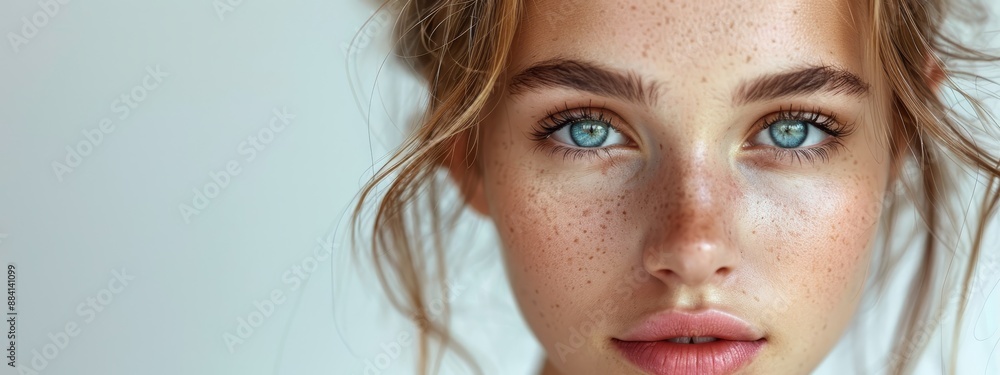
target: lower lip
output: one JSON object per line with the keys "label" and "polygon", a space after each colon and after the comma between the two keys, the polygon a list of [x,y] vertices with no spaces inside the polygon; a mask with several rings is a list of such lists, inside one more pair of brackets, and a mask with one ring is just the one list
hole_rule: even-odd
{"label": "lower lip", "polygon": [[764,345],[765,339],[754,341],[741,341],[719,340],[707,343],[697,344],[682,344],[665,341],[627,341],[613,340],[616,347],[633,363],[647,372],[658,375],[673,374],[730,374],[743,367],[751,361]]}

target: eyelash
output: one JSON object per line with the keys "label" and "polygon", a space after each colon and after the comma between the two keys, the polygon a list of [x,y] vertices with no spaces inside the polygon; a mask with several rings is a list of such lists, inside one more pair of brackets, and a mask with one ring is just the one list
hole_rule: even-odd
{"label": "eyelash", "polygon": [[801,166],[803,159],[814,165],[817,159],[827,162],[832,154],[840,150],[843,145],[842,140],[853,132],[854,128],[853,124],[849,124],[838,121],[835,116],[826,114],[819,108],[804,109],[803,107],[782,108],[765,117],[757,123],[758,132],[765,131],[774,124],[780,121],[787,120],[802,121],[812,125],[831,136],[823,145],[801,148],[789,149],[777,147],[768,147],[769,152],[773,153],[775,162],[782,160],[797,161]]}
{"label": "eyelash", "polygon": [[608,124],[613,129],[620,132],[621,128],[615,125],[615,120],[608,109],[599,106],[595,107],[592,103],[585,107],[570,108],[568,104],[564,104],[563,108],[552,111],[546,113],[546,117],[539,121],[529,135],[536,143],[535,149],[548,151],[550,155],[562,154],[563,158],[575,160],[588,157],[596,157],[610,160],[612,147],[596,148],[584,148],[568,147],[552,143],[547,139],[557,131],[576,122],[587,120],[598,121]]}
{"label": "eyelash", "polygon": [[[790,149],[775,147],[767,147],[768,152],[772,153],[776,162],[781,160],[796,161],[800,164],[804,160],[814,164],[819,159],[825,162],[829,160],[830,156],[843,146],[842,139],[853,132],[855,126],[838,121],[835,116],[826,114],[818,108],[805,109],[798,107],[782,108],[759,121],[756,126],[757,130],[754,134],[764,131],[777,122],[785,120],[803,121],[830,135],[829,140],[818,146]],[[529,135],[536,143],[535,150],[547,150],[551,155],[562,154],[563,158],[575,160],[588,157],[610,158],[612,147],[598,148],[576,148],[555,144],[547,139],[557,131],[578,121],[590,120],[603,122],[619,132],[621,128],[615,125],[613,117],[606,108],[592,106],[571,108],[565,103],[563,108],[548,112],[544,118],[538,122]]]}

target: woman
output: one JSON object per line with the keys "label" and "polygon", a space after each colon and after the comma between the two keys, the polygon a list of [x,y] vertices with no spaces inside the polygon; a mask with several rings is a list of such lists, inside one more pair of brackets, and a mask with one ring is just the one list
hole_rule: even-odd
{"label": "woman", "polygon": [[[465,352],[451,342],[443,322],[428,315],[427,292],[443,274],[440,240],[428,246],[421,240],[420,202],[431,204],[431,235],[444,237],[435,172],[446,167],[469,207],[493,222],[501,240],[506,270],[523,316],[547,354],[541,374],[790,374],[812,372],[842,336],[857,310],[866,281],[879,279],[894,266],[889,246],[877,246],[878,238],[887,238],[900,206],[911,205],[921,214],[920,264],[899,326],[899,347],[886,365],[895,373],[908,372],[923,343],[915,337],[944,305],[932,280],[954,281],[963,307],[985,226],[997,203],[998,160],[971,123],[959,122],[936,95],[954,73],[946,63],[965,60],[996,61],[986,54],[962,47],[942,34],[942,22],[953,9],[948,1],[887,0],[655,1],[405,1],[397,27],[400,54],[429,85],[428,111],[390,162],[363,191],[356,218],[382,181],[390,184],[378,202],[371,252],[391,301],[421,326],[421,372],[432,371],[434,341]],[[944,268],[946,201],[952,198],[950,158],[987,177],[973,243],[955,271]]]}

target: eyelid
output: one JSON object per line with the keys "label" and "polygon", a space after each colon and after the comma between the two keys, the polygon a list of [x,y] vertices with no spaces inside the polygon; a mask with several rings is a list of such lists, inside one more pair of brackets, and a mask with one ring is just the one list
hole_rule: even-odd
{"label": "eyelid", "polygon": [[[818,108],[806,109],[802,107],[788,107],[768,114],[758,120],[752,128],[752,131],[745,142],[745,147],[759,151],[773,156],[775,162],[781,161],[782,166],[788,163],[798,162],[801,166],[804,160],[812,164],[819,160],[827,161],[833,153],[840,151],[844,146],[843,139],[853,133],[856,124],[841,121],[833,114]],[[793,148],[785,148],[775,145],[755,143],[755,139],[760,136],[768,137],[769,127],[782,120],[803,121],[825,133],[826,137],[821,141],[812,145]]]}
{"label": "eyelid", "polygon": [[[626,121],[614,111],[602,106],[595,106],[592,102],[587,105],[572,107],[568,104],[564,104],[563,108],[548,112],[545,117],[538,121],[536,125],[530,134],[533,140],[543,142],[552,134],[556,131],[570,125],[575,122],[583,120],[594,120],[604,122],[611,126],[613,130],[618,132],[627,139],[629,145],[634,145],[636,142],[633,132]],[[577,148],[576,146],[566,145],[566,147]]]}
{"label": "eyelid", "polygon": [[806,109],[803,107],[781,107],[776,111],[772,112],[764,116],[756,122],[752,133],[748,135],[747,143],[749,142],[761,132],[767,131],[770,126],[779,121],[784,120],[794,120],[807,122],[828,135],[834,138],[843,138],[853,133],[855,125],[841,121],[834,115],[828,112],[818,108]]}
{"label": "eyelid", "polygon": [[[563,146],[577,148],[590,149],[609,148],[624,145],[629,143],[629,139],[621,132],[609,124],[603,121],[584,119],[564,124],[548,136],[548,138],[557,141]],[[579,145],[573,138],[573,128],[576,124],[594,122],[601,124],[607,128],[608,133],[605,137],[602,143],[613,142],[609,145],[601,145],[590,147]]]}

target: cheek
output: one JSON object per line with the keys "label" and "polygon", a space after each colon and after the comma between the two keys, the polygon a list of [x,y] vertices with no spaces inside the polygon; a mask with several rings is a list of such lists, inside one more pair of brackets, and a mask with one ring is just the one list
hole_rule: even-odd
{"label": "cheek", "polygon": [[852,316],[860,298],[871,254],[871,248],[883,202],[884,181],[873,174],[863,174],[856,172],[852,175],[840,175],[796,183],[776,185],[767,193],[758,195],[756,201],[761,203],[749,211],[756,212],[751,237],[756,244],[752,248],[762,249],[751,261],[759,263],[753,267],[762,270],[774,287],[780,301],[773,304],[777,309],[770,324],[782,324],[775,328],[775,342],[799,343],[791,346],[797,350],[832,347]]}
{"label": "cheek", "polygon": [[526,320],[541,342],[549,348],[568,339],[574,327],[584,327],[603,316],[613,316],[616,305],[604,306],[610,296],[627,292],[629,269],[638,265],[628,254],[630,238],[636,237],[628,228],[630,211],[627,192],[615,186],[602,185],[600,176],[576,177],[587,181],[567,181],[565,176],[554,175],[541,167],[517,163],[489,162],[494,159],[487,154],[485,160],[494,168],[485,173],[483,182],[492,217],[503,244],[507,271],[516,297]]}
{"label": "cheek", "polygon": [[759,260],[767,262],[760,267],[780,273],[794,273],[806,275],[808,280],[835,278],[843,276],[844,272],[857,265],[856,259],[868,252],[868,246],[875,229],[876,216],[862,213],[876,211],[872,207],[877,206],[877,200],[870,197],[871,193],[833,186],[820,182],[768,193],[756,209],[751,209],[751,214],[758,213],[752,230],[755,240],[771,256],[760,256]]}

